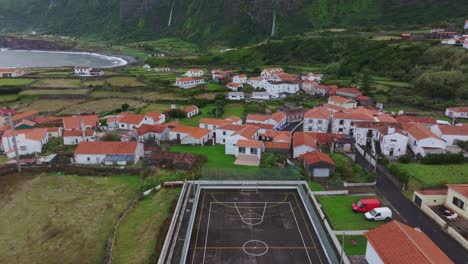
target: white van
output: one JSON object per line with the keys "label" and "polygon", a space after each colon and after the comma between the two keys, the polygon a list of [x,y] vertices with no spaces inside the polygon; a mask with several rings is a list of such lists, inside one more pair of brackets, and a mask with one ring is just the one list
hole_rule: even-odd
{"label": "white van", "polygon": [[392,219],[392,211],[387,207],[377,207],[379,208],[374,208],[374,209],[366,213],[365,212],[365,217],[367,220],[374,221],[381,221],[385,220],[387,221]]}

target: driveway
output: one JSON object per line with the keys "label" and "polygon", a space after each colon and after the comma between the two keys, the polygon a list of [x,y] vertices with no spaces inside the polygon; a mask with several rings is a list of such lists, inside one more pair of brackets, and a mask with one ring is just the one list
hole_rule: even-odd
{"label": "driveway", "polygon": [[447,255],[457,264],[468,263],[468,252],[457,242],[452,238],[410,201],[386,178],[380,175],[377,180],[377,190],[378,194],[386,199],[391,205],[398,216],[397,219],[401,218],[405,222],[412,227],[418,227]]}

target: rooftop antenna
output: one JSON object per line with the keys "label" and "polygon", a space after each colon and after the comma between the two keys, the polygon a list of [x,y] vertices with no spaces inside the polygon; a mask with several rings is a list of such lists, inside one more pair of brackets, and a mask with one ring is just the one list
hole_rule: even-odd
{"label": "rooftop antenna", "polygon": [[11,112],[9,112],[8,115],[9,122],[11,127],[12,139],[15,152],[17,168],[18,173],[21,173],[22,171],[21,165],[20,162],[20,157],[16,139],[15,125],[12,119]]}

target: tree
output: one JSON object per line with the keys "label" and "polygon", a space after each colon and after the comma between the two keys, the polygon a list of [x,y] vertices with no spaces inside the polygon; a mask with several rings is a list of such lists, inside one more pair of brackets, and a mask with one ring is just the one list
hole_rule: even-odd
{"label": "tree", "polygon": [[362,75],[360,89],[365,93],[363,94],[368,94],[370,93],[372,89],[371,85],[370,76],[368,72],[366,70]]}
{"label": "tree", "polygon": [[129,104],[125,103],[121,105],[121,110],[124,111],[129,110],[127,109],[131,106]]}

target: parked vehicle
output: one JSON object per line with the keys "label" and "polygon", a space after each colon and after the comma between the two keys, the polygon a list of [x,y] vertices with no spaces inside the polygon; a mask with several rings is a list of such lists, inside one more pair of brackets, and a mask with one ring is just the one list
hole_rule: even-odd
{"label": "parked vehicle", "polygon": [[375,208],[380,207],[381,205],[380,201],[378,199],[374,199],[372,198],[370,199],[361,199],[355,203],[352,204],[352,207],[353,211],[357,212],[362,213],[368,212]]}
{"label": "parked vehicle", "polygon": [[387,207],[377,207],[379,208],[374,208],[374,209],[366,213],[365,212],[365,217],[367,220],[374,221],[387,221],[392,219],[392,211]]}

